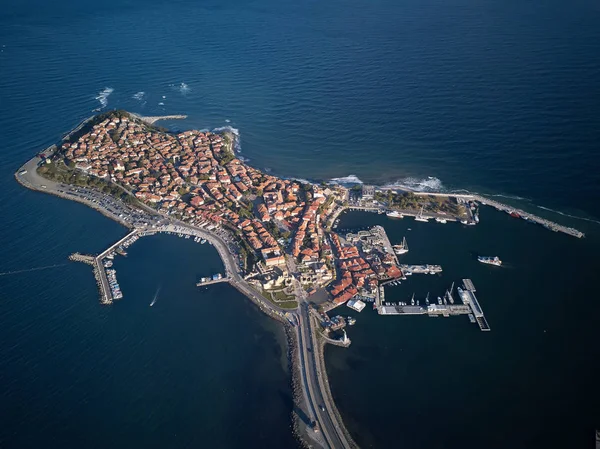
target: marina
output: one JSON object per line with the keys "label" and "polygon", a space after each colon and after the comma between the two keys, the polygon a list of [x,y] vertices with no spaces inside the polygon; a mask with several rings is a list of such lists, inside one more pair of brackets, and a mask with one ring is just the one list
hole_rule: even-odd
{"label": "marina", "polygon": [[[471,323],[477,323],[481,331],[490,331],[491,329],[485,317],[482,309],[475,295],[476,288],[470,279],[463,279],[463,288],[458,287],[457,291],[462,304],[453,304],[454,300],[452,296],[453,284],[449,291],[447,289],[443,299],[440,297],[437,304],[429,304],[429,295],[427,295],[425,307],[414,303],[414,294],[410,305],[403,302],[387,304],[383,302],[384,296],[379,299],[383,303],[377,307],[379,315],[427,315],[431,317],[441,316],[446,317],[462,315],[467,315]],[[453,303],[448,304],[449,300]]]}
{"label": "marina", "polygon": [[[185,226],[178,226],[170,223],[169,225],[147,228],[134,229],[124,237],[112,245],[96,256],[74,253],[69,256],[69,260],[84,263],[92,266],[99,290],[101,304],[111,304],[116,300],[123,299],[123,293],[117,280],[117,274],[116,270],[112,268],[115,256],[119,255],[124,256],[128,255],[126,249],[141,237],[154,235],[158,233],[164,233],[188,239],[193,237],[195,242],[202,244],[207,243],[206,235],[202,231]],[[201,278],[196,286],[204,286],[217,283],[230,281],[230,276],[218,273],[208,278]]]}

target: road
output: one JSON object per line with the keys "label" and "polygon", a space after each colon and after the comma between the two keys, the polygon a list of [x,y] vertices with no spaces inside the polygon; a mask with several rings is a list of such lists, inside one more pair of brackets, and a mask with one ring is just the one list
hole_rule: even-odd
{"label": "road", "polygon": [[326,446],[332,448],[351,448],[347,441],[335,414],[331,406],[323,393],[323,384],[325,381],[319,368],[319,364],[316,359],[318,351],[315,350],[316,337],[313,332],[310,319],[309,307],[307,303],[302,303],[300,307],[299,316],[298,341],[300,353],[302,375],[305,380],[307,390],[309,398],[309,406],[313,415],[318,423],[326,442]]}
{"label": "road", "polygon": [[[36,170],[41,158],[36,157],[24,165],[16,175],[17,180],[27,187],[83,203],[101,212],[114,220],[133,227],[139,225],[148,230],[170,229],[172,232],[191,233],[209,240],[217,250],[225,266],[226,276],[230,278],[230,283],[254,302],[265,312],[285,319],[286,313],[292,313],[298,323],[296,327],[301,377],[306,400],[311,418],[317,422],[327,448],[350,448],[329,402],[322,391],[327,373],[321,373],[314,349],[317,337],[313,334],[306,297],[306,293],[296,280],[296,296],[300,305],[297,312],[280,308],[257,293],[240,274],[239,267],[234,256],[234,246],[225,235],[159,215],[154,211],[154,216],[150,217],[130,207],[108,195],[90,189],[64,185],[42,178]],[[105,278],[101,281],[106,291],[110,291]],[[296,272],[295,263],[289,267]],[[151,228],[150,225],[158,226],[159,229]],[[162,225],[169,222],[167,226]]]}

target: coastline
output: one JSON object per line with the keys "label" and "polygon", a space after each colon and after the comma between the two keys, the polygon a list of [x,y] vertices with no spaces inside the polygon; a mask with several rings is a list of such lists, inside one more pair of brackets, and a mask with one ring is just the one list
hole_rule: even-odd
{"label": "coastline", "polygon": [[[266,300],[260,298],[260,294],[247,285],[241,276],[226,243],[215,233],[206,229],[197,227],[157,212],[143,203],[135,208],[151,213],[156,217],[167,219],[172,226],[188,228],[202,235],[215,246],[228,274],[232,276],[231,285],[242,293],[265,313],[283,324],[287,336],[289,334],[287,351],[292,365],[292,386],[295,406],[304,402],[310,402],[310,397],[315,393],[306,390],[302,384],[308,385],[308,390],[310,390],[310,383],[306,381],[305,369],[298,348],[302,345],[298,340],[300,329],[296,328],[296,337],[291,328],[283,313],[289,313]],[[36,169],[41,158],[37,155],[21,167],[14,175],[18,183],[31,190],[47,193],[63,198],[79,202],[88,206],[130,229],[136,229],[135,226],[96,203],[79,197],[62,193],[59,188],[60,184],[37,175]],[[358,447],[353,441],[348,430],[344,427],[342,418],[336,406],[330,391],[324,356],[326,340],[313,332],[312,316],[307,324],[311,338],[311,345],[315,350],[314,356],[318,373],[315,377],[317,384],[327,407],[327,413],[333,416],[334,427],[338,427],[344,437],[340,439],[342,447]],[[414,193],[420,195],[431,195],[472,198],[494,207],[494,203],[505,206],[481,196],[439,193]],[[304,444],[310,445],[312,435],[305,433],[311,431],[308,426],[303,427],[293,415],[294,425]],[[84,126],[92,117],[83,121],[72,131],[65,135],[70,137]],[[341,212],[354,206],[345,206],[337,209],[330,219],[333,222]],[[317,439],[313,442],[325,447],[339,447]],[[307,414],[319,417],[320,413],[313,405],[313,411]],[[303,397],[295,387],[299,381],[303,389]],[[173,118],[173,115],[163,117],[155,117],[153,123],[159,119]],[[22,171],[26,171],[31,175],[25,178]],[[110,194],[104,196],[116,201]],[[304,382],[301,380],[303,372],[305,377]],[[57,147],[53,145],[44,151]],[[235,147],[231,141],[230,148]],[[326,436],[328,441],[332,435]],[[157,232],[171,232],[158,230]],[[305,403],[304,408],[309,406]]]}

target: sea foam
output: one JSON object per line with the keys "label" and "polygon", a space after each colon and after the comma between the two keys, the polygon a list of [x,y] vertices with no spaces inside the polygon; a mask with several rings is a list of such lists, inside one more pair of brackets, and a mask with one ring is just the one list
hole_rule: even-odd
{"label": "sea foam", "polygon": [[329,184],[337,184],[341,185],[356,184],[364,184],[356,175],[352,174],[344,177],[333,178],[328,181]]}
{"label": "sea foam", "polygon": [[108,104],[108,97],[113,93],[114,89],[110,87],[107,87],[98,93],[98,95],[94,98],[100,102],[101,108],[105,108]]}

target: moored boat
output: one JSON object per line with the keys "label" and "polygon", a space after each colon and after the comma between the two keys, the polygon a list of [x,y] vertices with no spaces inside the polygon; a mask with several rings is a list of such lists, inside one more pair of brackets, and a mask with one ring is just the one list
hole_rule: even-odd
{"label": "moored boat", "polygon": [[403,218],[403,215],[397,211],[393,210],[391,211],[386,212],[386,216],[392,218]]}

